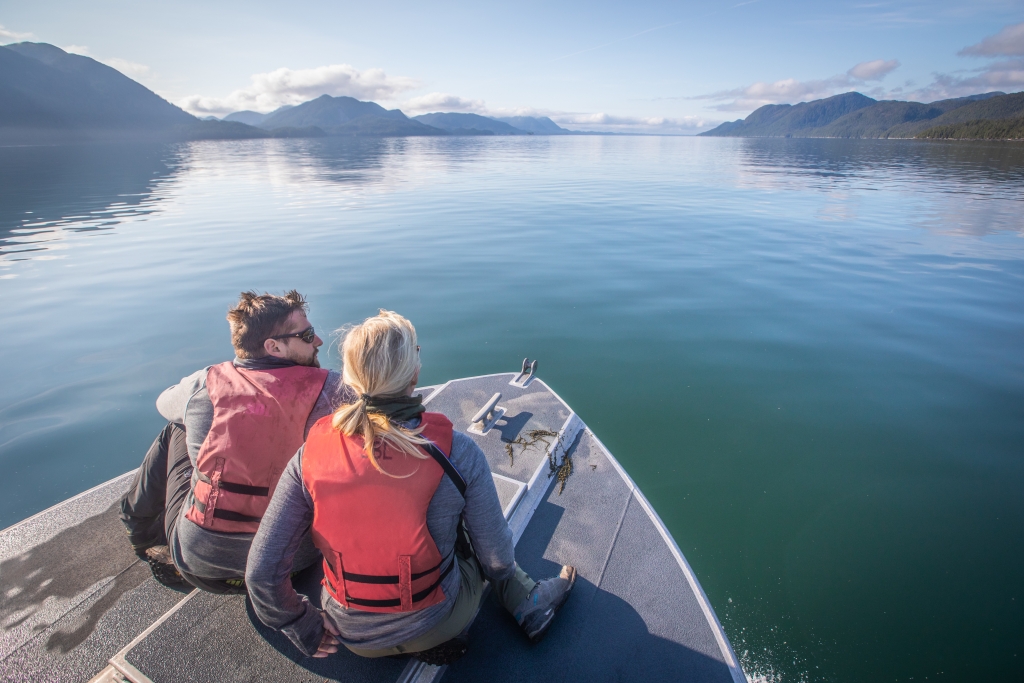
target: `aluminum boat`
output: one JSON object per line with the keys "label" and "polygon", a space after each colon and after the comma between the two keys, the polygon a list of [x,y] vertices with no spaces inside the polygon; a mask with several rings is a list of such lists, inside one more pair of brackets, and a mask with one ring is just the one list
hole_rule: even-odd
{"label": "aluminum boat", "polygon": [[[282,635],[260,624],[245,596],[175,591],[160,585],[131,550],[118,517],[118,500],[132,481],[132,471],[74,497],[0,532],[0,679],[13,682],[206,683],[345,681],[412,683],[478,681],[521,683],[536,681],[672,681],[745,683],[746,679],[717,616],[676,542],[625,470],[565,401],[536,375],[536,363],[524,362],[523,371],[467,378],[419,389],[429,410],[444,413],[483,448],[515,540],[517,562],[535,578],[554,575],[562,564],[573,564],[579,572],[574,590],[543,642],[532,646],[493,596],[486,596],[471,628],[469,653],[449,667],[428,666],[409,658],[363,659],[344,650],[323,660],[305,657]],[[296,588],[320,604],[320,563],[294,577]]]}

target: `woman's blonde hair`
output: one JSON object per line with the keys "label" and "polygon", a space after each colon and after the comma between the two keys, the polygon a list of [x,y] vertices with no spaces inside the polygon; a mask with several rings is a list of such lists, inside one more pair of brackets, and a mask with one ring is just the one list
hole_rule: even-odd
{"label": "woman's blonde hair", "polygon": [[332,423],[334,428],[349,436],[360,434],[364,440],[364,450],[374,467],[381,473],[392,476],[381,467],[374,453],[375,447],[385,444],[414,457],[424,459],[429,457],[419,446],[430,442],[419,436],[424,427],[411,430],[393,424],[385,414],[367,411],[368,399],[404,397],[421,366],[419,358],[415,328],[409,320],[394,312],[381,309],[379,314],[348,330],[341,345],[343,364],[343,379],[360,397],[356,402],[344,405],[334,412]]}

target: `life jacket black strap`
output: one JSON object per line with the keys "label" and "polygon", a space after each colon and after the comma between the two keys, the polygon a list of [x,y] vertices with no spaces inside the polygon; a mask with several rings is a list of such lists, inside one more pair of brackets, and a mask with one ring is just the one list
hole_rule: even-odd
{"label": "life jacket black strap", "polygon": [[462,476],[442,451],[432,444],[427,444],[422,447],[442,467],[444,471],[459,491],[461,495],[465,498],[467,488],[467,484]]}
{"label": "life jacket black strap", "polygon": [[[224,519],[228,521],[245,522],[260,522],[262,518],[220,508],[216,508],[213,513],[214,518]],[[193,496],[193,504],[201,513],[205,514],[207,506]]]}
{"label": "life jacket black strap", "polygon": [[218,508],[214,510],[213,517],[223,519],[228,521],[260,523],[262,516],[253,516],[240,513],[234,511]]}
{"label": "life jacket black strap", "polygon": [[[221,480],[218,487],[222,490],[238,494],[265,497],[269,496],[269,487],[261,487],[242,484]],[[197,472],[197,478],[205,483],[212,486],[212,480],[208,476],[201,472]]]}
{"label": "life jacket black strap", "polygon": [[[401,578],[396,575],[367,575],[352,573],[343,570],[343,578],[347,581],[371,584],[398,584]],[[411,574],[411,580],[415,581],[428,575],[437,570],[446,562],[451,561],[452,555],[449,556],[430,569],[417,573]],[[334,569],[332,564],[332,571]]]}
{"label": "life jacket black strap", "polygon": [[[435,582],[428,587],[412,595],[412,601],[417,602],[421,601],[427,597],[436,589],[452,570],[455,566],[454,553],[450,556],[451,560]],[[351,597],[346,592],[345,597],[347,602],[354,605],[358,605],[370,607],[393,607],[402,605],[401,599],[372,600]]]}

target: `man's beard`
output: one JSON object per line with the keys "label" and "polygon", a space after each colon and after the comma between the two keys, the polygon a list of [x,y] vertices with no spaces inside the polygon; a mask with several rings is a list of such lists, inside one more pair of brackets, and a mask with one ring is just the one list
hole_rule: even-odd
{"label": "man's beard", "polygon": [[320,366],[318,358],[318,349],[315,349],[310,357],[301,359],[296,357],[295,355],[289,355],[287,358],[293,362],[301,366],[319,368]]}

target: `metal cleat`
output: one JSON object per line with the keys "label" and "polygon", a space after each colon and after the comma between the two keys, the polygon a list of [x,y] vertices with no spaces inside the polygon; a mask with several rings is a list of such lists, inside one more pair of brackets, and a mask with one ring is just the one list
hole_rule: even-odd
{"label": "metal cleat", "polygon": [[522,369],[520,373],[515,378],[510,381],[510,385],[525,389],[535,377],[538,364],[537,360],[530,361],[528,358],[524,358]]}
{"label": "metal cleat", "polygon": [[494,394],[488,401],[471,420],[471,425],[467,431],[477,434],[485,434],[494,426],[498,419],[502,418],[506,412],[505,407],[498,407],[497,404],[501,397],[501,392]]}

